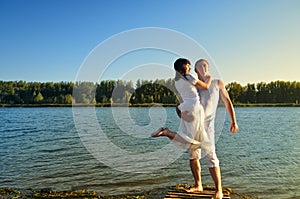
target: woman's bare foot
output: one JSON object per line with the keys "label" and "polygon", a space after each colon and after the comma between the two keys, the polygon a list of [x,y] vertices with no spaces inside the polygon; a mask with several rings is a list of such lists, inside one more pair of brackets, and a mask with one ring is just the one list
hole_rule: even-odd
{"label": "woman's bare foot", "polygon": [[201,186],[194,186],[186,190],[188,192],[202,192],[203,191],[203,187]]}
{"label": "woman's bare foot", "polygon": [[157,137],[165,135],[164,134],[164,132],[162,132],[166,129],[162,127],[158,129],[158,130],[151,134],[151,137]]}
{"label": "woman's bare foot", "polygon": [[214,199],[222,199],[223,198],[223,194],[222,191],[217,191],[214,196]]}

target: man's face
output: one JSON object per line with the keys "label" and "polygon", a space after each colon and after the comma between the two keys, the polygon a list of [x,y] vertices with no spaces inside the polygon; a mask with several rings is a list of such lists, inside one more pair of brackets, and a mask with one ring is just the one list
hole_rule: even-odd
{"label": "man's face", "polygon": [[195,67],[195,71],[198,75],[199,74],[203,77],[209,74],[209,66],[206,61],[202,61],[198,63],[196,69]]}

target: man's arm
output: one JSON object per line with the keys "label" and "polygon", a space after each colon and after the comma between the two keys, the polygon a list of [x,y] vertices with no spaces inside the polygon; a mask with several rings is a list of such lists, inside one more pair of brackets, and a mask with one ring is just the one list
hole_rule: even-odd
{"label": "man's arm", "polygon": [[222,80],[218,80],[219,90],[219,91],[221,98],[225,105],[227,113],[228,113],[231,119],[230,132],[232,133],[236,133],[238,130],[238,126],[236,122],[236,118],[234,108],[228,93]]}

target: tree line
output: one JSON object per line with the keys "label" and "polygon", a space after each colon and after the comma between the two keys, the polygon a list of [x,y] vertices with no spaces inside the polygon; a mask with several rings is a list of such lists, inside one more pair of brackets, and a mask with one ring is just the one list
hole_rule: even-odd
{"label": "tree line", "polygon": [[230,83],[225,86],[234,104],[240,104],[238,103],[247,104],[251,104],[268,103],[277,104],[281,103],[298,104],[300,101],[300,82],[292,81],[294,82],[288,81],[273,81],[269,83],[261,82],[254,84],[249,83],[245,86],[241,86],[239,83],[235,82]]}
{"label": "tree line", "polygon": [[[108,105],[117,104],[126,104],[133,105],[157,103],[167,105],[173,105],[178,103],[178,96],[174,84],[174,79],[158,80],[153,81],[139,80],[134,85],[132,81],[114,80],[103,80],[98,83],[86,82],[36,82],[14,81],[0,81],[0,104],[12,105],[45,104],[56,105],[54,104],[66,105],[74,103],[79,104],[104,104]],[[280,81],[275,81],[268,83],[262,82],[254,84],[247,84],[245,87],[235,81],[226,85],[226,88],[234,104],[245,104],[270,103],[274,104],[279,103],[287,103],[298,104],[300,100],[300,82]]]}

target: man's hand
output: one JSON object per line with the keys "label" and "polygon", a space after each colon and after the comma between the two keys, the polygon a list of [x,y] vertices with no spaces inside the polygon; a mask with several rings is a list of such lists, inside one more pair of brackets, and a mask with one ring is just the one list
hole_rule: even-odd
{"label": "man's hand", "polygon": [[233,134],[239,131],[237,130],[239,129],[237,124],[235,123],[231,123],[230,128],[230,132]]}

